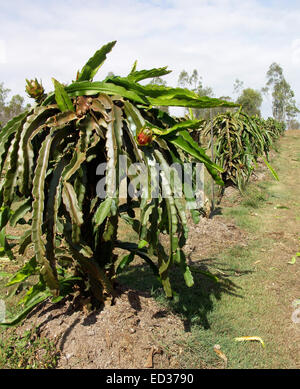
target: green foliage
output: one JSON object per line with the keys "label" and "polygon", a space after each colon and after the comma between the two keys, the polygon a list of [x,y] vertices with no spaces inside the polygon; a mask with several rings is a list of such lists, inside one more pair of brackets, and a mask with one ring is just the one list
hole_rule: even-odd
{"label": "green foliage", "polygon": [[[150,82],[150,84],[159,85],[167,86],[167,82],[159,76],[154,76]],[[168,107],[160,106],[155,107],[167,113],[169,113],[169,109]]]}
{"label": "green foliage", "polygon": [[58,106],[62,113],[63,112],[70,111],[74,111],[74,107],[72,102],[70,98],[64,88],[63,85],[53,78],[52,79],[55,90],[55,99]]}
{"label": "green foliage", "polygon": [[0,83],[0,128],[6,125],[6,123],[14,117],[18,115],[23,112],[31,106],[29,104],[25,105],[23,96],[17,95],[12,96],[10,100],[8,102],[8,95],[10,91],[11,90],[5,88],[3,83]]}
{"label": "green foliage", "polygon": [[92,80],[95,75],[101,66],[104,62],[106,58],[106,54],[108,54],[112,49],[116,43],[116,40],[105,45],[94,54],[94,56],[89,59],[89,60],[82,69],[80,73],[78,74],[77,81],[79,81]]}
{"label": "green foliage", "polygon": [[294,119],[300,111],[296,106],[296,102],[294,98],[294,92],[289,84],[284,77],[282,67],[276,63],[272,63],[269,68],[267,72],[267,81],[265,89],[264,87],[264,92],[267,93],[271,91],[273,101],[272,102],[273,118],[280,122],[289,122]]}
{"label": "green foliage", "polygon": [[[0,197],[3,206],[9,209],[18,201],[19,207],[9,219],[13,226],[25,217],[30,227],[20,239],[19,254],[23,254],[29,245],[33,245],[35,256],[8,282],[11,284],[38,276],[38,280],[27,292],[21,301],[24,309],[19,315],[3,325],[13,325],[21,320],[38,304],[46,299],[56,302],[73,291],[75,284],[84,296],[90,296],[94,306],[110,303],[114,300],[116,274],[130,263],[134,255],[138,255],[148,264],[162,284],[167,296],[173,295],[168,272],[175,265],[180,270],[187,286],[193,286],[193,279],[182,250],[187,237],[187,206],[193,199],[189,192],[180,199],[175,197],[176,189],[183,179],[170,167],[173,162],[182,163],[188,160],[203,162],[211,175],[219,184],[223,184],[218,173],[223,170],[211,161],[189,134],[188,129],[200,127],[201,121],[193,120],[181,121],[152,106],[177,106],[201,108],[220,106],[230,107],[235,105],[222,100],[199,96],[195,91],[152,84],[142,85],[137,81],[160,76],[170,72],[163,68],[137,71],[135,65],[127,77],[109,76],[103,81],[93,83],[92,79],[115,42],[111,42],[100,49],[87,63],[78,75],[77,81],[65,86],[54,80],[54,91],[44,97],[33,109],[9,121],[0,134],[0,164],[1,168]],[[125,205],[119,203],[120,182],[123,172],[119,168],[120,155],[126,156],[128,166],[134,163],[143,163],[146,170],[142,177],[158,178],[158,197],[148,192],[148,182],[142,183],[135,203],[130,198]],[[138,234],[139,240],[135,245],[117,241],[119,218],[125,218]],[[105,180],[106,198],[98,197],[97,166],[106,162]],[[137,135],[146,129],[154,136],[146,147],[137,143]],[[159,240],[162,233],[169,234],[169,248],[167,254]],[[114,249],[118,247],[128,252],[119,265]],[[162,170],[153,177],[153,167],[158,162]],[[140,216],[135,218],[135,207],[141,208]],[[137,173],[131,173],[130,178],[137,178]],[[150,254],[157,258],[152,260]]]}
{"label": "green foliage", "polygon": [[261,115],[260,111],[260,107],[262,103],[262,97],[260,92],[250,88],[248,88],[243,90],[241,95],[237,99],[236,103],[241,105],[244,112],[249,115],[252,116],[252,115],[256,115],[260,116]]}
{"label": "green foliage", "polygon": [[[213,128],[215,158],[215,162],[223,168],[222,179],[226,185],[233,185],[239,188],[240,191],[243,191],[255,167],[258,158],[262,157],[266,165],[276,180],[278,180],[278,176],[268,161],[268,154],[275,140],[286,130],[284,125],[271,118],[264,120],[257,116],[251,117],[240,110],[236,112],[229,112],[217,115],[214,119],[212,124]],[[209,121],[203,131],[205,136],[210,136],[211,132],[211,125]]]}

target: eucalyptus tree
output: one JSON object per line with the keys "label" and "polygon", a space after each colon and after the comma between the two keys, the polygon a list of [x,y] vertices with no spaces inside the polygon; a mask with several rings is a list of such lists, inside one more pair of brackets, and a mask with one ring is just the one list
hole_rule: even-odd
{"label": "eucalyptus tree", "polygon": [[237,98],[236,103],[242,106],[243,111],[249,115],[256,115],[261,116],[261,113],[260,108],[263,100],[262,96],[260,92],[251,88],[245,88],[247,89],[243,89],[239,97]]}
{"label": "eucalyptus tree", "polygon": [[276,120],[285,122],[287,120],[291,120],[296,117],[297,113],[300,112],[296,105],[294,97],[294,92],[291,88],[290,84],[286,80],[283,74],[283,70],[281,66],[274,62],[270,66],[267,72],[267,81],[266,85],[264,89],[265,92],[271,92],[272,96],[272,106],[273,116]]}
{"label": "eucalyptus tree", "polygon": [[18,95],[13,95],[9,100],[8,97],[11,90],[7,88],[5,88],[3,83],[0,83],[0,126],[4,126],[7,122],[15,116],[26,110],[30,105],[28,103],[26,106],[24,97],[21,96],[17,94]]}
{"label": "eucalyptus tree", "polygon": [[[199,76],[198,72],[195,68],[190,76],[187,71],[183,70],[180,72],[178,80],[178,86],[192,90],[200,96],[204,96],[213,97],[214,95],[213,89],[210,87],[204,86],[202,81],[202,77]],[[194,108],[191,110],[194,118],[209,118],[210,114],[209,110],[205,109],[200,109]],[[188,113],[188,110],[185,111]]]}

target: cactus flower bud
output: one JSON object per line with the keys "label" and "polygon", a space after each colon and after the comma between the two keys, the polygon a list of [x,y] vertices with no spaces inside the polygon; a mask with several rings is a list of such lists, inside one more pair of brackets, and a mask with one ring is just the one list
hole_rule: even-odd
{"label": "cactus flower bud", "polygon": [[29,97],[34,98],[38,104],[39,103],[43,100],[43,99],[45,95],[44,93],[44,89],[41,83],[39,83],[37,79],[33,80],[30,80],[26,79],[26,83],[27,83],[25,90]]}

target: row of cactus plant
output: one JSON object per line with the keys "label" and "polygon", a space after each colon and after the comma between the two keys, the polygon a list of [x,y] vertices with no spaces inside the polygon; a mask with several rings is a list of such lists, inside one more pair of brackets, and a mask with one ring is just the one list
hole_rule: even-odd
{"label": "row of cactus plant", "polygon": [[[285,128],[284,123],[279,122],[271,118],[265,120],[256,116],[250,117],[240,109],[234,112],[231,111],[216,115],[212,122],[208,121],[204,122],[200,131],[209,140],[209,148],[213,139],[215,156],[215,162],[223,168],[222,179],[225,185],[232,185],[237,187],[242,193],[260,157],[263,160],[275,179],[278,180],[278,176],[272,167],[269,162],[269,153],[275,142],[278,138],[284,134]],[[213,138],[210,137],[212,132]]]}

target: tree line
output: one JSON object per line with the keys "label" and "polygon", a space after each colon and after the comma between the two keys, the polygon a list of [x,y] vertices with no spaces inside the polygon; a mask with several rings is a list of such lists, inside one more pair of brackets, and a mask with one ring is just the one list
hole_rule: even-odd
{"label": "tree line", "polygon": [[30,104],[25,104],[24,97],[18,94],[14,95],[8,100],[8,96],[11,90],[4,87],[4,83],[0,83],[0,128],[4,127],[4,126],[9,120],[23,112],[30,107]]}

